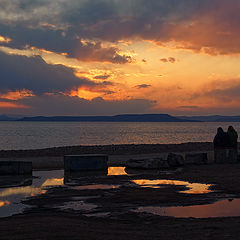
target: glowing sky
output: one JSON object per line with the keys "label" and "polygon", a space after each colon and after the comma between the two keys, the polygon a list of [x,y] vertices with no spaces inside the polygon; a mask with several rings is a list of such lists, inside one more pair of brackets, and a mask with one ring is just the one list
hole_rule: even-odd
{"label": "glowing sky", "polygon": [[0,0],[0,114],[49,115],[110,115],[128,113],[167,113],[177,115],[207,115],[212,114],[239,115],[240,105],[240,27],[240,2],[235,0],[91,0]]}

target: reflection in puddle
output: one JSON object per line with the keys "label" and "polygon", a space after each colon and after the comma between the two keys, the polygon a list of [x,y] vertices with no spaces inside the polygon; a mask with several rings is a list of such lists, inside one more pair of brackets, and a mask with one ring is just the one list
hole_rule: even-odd
{"label": "reflection in puddle", "polygon": [[126,170],[125,172],[125,167],[109,167],[108,170],[108,176],[114,176],[127,175]]}
{"label": "reflection in puddle", "polygon": [[[54,171],[39,171],[33,172],[33,176],[34,178],[29,182],[33,185],[28,186],[14,187],[15,185],[13,187],[5,188],[0,188],[0,208],[1,206],[0,217],[12,216],[10,215],[21,213],[27,206],[21,203],[21,201],[29,197],[35,196],[41,194],[45,194],[48,188],[55,186],[58,186],[63,184],[63,170],[58,170]],[[0,179],[3,181],[4,177]],[[14,179],[14,177],[11,178]]]}
{"label": "reflection in puddle", "polygon": [[170,185],[185,186],[189,189],[183,191],[179,191],[182,193],[193,194],[203,194],[212,192],[212,190],[208,189],[213,185],[209,184],[191,183],[185,181],[169,180],[152,180],[142,179],[140,180],[132,180],[132,182],[143,187],[155,188],[159,188],[164,187],[161,185]]}
{"label": "reflection in puddle", "polygon": [[229,217],[240,216],[240,199],[236,199],[231,201],[227,200],[222,200],[211,204],[192,206],[170,207],[141,207],[137,209],[137,212],[143,212],[150,213],[155,215],[164,216],[170,216],[178,218],[186,218],[190,217],[199,218],[220,217]]}
{"label": "reflection in puddle", "polygon": [[59,208],[62,210],[68,210],[85,211],[89,211],[94,209],[97,208],[97,205],[88,203],[86,203],[83,201],[71,201],[69,202],[68,202],[63,205],[58,207]]}
{"label": "reflection in puddle", "polygon": [[88,185],[78,186],[72,187],[72,189],[79,190],[101,190],[116,189],[120,187],[120,185],[115,185],[99,184],[96,184],[92,185]]}
{"label": "reflection in puddle", "polygon": [[0,208],[6,206],[6,205],[10,205],[10,202],[6,200],[4,201],[0,201]]}
{"label": "reflection in puddle", "polygon": [[91,217],[107,217],[111,215],[111,213],[109,212],[100,212],[98,213],[84,214],[84,216]]}

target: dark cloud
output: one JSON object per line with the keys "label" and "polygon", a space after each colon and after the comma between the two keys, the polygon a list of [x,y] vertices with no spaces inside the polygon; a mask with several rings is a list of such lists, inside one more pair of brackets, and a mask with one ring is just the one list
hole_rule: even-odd
{"label": "dark cloud", "polygon": [[30,28],[27,26],[18,25],[9,27],[8,25],[0,25],[0,35],[7,36],[13,40],[8,43],[1,44],[7,46],[14,48],[20,49],[24,49],[30,47],[34,47],[40,49],[44,49],[58,53],[66,53],[68,57],[76,58],[81,61],[92,61],[109,62],[117,64],[123,64],[127,63],[132,62],[132,57],[125,55],[120,55],[118,47],[103,47],[100,41],[82,41],[81,38],[74,34],[69,34],[65,35],[63,31],[54,29],[44,28]]}
{"label": "dark cloud", "polygon": [[[85,61],[106,61],[116,63],[127,63],[133,60],[128,56],[123,56],[119,53],[119,49],[114,47],[105,48],[98,42],[107,41],[115,41],[127,39],[141,39],[154,41],[158,44],[163,44],[170,41],[174,41],[179,44],[178,48],[190,49],[194,51],[202,51],[209,54],[227,54],[240,53],[240,43],[238,40],[240,36],[239,26],[240,18],[239,11],[240,7],[240,3],[233,0],[214,0],[210,1],[206,0],[180,0],[182,1],[171,0],[167,1],[163,0],[125,0],[123,5],[121,0],[82,0],[78,1],[72,0],[46,0],[42,1],[38,0],[34,1],[30,0],[18,0],[12,1],[2,0],[0,3],[0,33],[13,39],[9,46],[20,48],[28,45],[53,51],[60,52],[66,52],[69,57],[73,57]],[[89,39],[94,41],[83,44],[80,39]]]}
{"label": "dark cloud", "polygon": [[94,79],[99,79],[104,80],[108,79],[111,75],[97,75],[99,76],[95,76]]}
{"label": "dark cloud", "polygon": [[166,63],[169,61],[165,58],[163,58],[159,60],[162,61],[160,62]]}
{"label": "dark cloud", "polygon": [[10,55],[0,52],[0,91],[3,92],[25,89],[33,91],[36,94],[42,94],[46,92],[56,92],[67,91],[77,87],[85,85],[89,86],[93,86],[96,84],[85,78],[77,78],[74,74],[73,70],[64,66],[60,65],[54,65],[48,64],[39,56],[29,57],[18,55]]}
{"label": "dark cloud", "polygon": [[151,85],[145,84],[141,84],[136,86],[135,87],[139,89],[147,88],[151,87]]}
{"label": "dark cloud", "polygon": [[53,94],[55,95],[36,96],[24,99],[18,101],[19,104],[21,104],[31,107],[28,109],[19,109],[18,112],[19,114],[42,115],[99,115],[101,114],[106,115],[110,115],[128,113],[139,113],[148,112],[154,103],[150,101],[141,99],[136,99],[117,101],[106,101],[101,98],[96,98],[91,101],[85,99],[81,99],[77,97],[71,97],[60,94]]}
{"label": "dark cloud", "polygon": [[166,63],[175,63],[176,61],[176,59],[172,57],[167,58],[169,59],[165,58],[160,59],[161,62]]}

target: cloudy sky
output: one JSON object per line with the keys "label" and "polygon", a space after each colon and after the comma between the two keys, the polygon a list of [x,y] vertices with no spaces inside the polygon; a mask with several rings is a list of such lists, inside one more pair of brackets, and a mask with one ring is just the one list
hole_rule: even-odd
{"label": "cloudy sky", "polygon": [[0,114],[45,115],[110,115],[128,113],[167,113],[177,115],[205,115],[214,114],[239,115],[240,105],[240,30],[239,26],[240,18],[240,2],[235,0],[99,0],[0,0]]}

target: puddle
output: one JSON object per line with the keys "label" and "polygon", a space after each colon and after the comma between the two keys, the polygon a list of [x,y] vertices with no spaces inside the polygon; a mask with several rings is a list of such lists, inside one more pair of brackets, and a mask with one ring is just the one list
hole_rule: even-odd
{"label": "puddle", "polygon": [[[5,217],[10,216],[16,214],[22,213],[24,209],[28,208],[28,206],[20,202],[30,197],[42,194],[45,194],[49,188],[64,185],[64,170],[55,170],[53,171],[33,171],[33,177],[31,176],[24,177],[20,176],[0,176],[0,217]],[[124,170],[126,168],[118,167],[110,167],[108,172],[99,172],[79,173],[76,177],[84,177],[88,176],[93,177],[97,176],[118,175],[122,175],[126,174]],[[90,189],[88,190],[101,189],[101,190],[108,189],[115,189],[120,187],[120,185],[112,185],[94,184],[96,185],[76,186],[75,189],[83,190]],[[71,183],[71,181],[68,182]]]}
{"label": "puddle", "polygon": [[71,201],[69,202],[68,202],[62,205],[57,207],[58,208],[62,210],[67,210],[84,211],[89,211],[94,209],[98,207],[97,205],[89,203],[85,203],[84,201]]}
{"label": "puddle", "polygon": [[72,189],[79,190],[101,190],[116,189],[120,187],[120,185],[115,185],[99,184],[96,184],[92,185],[88,185],[78,186],[72,187]]}
{"label": "puddle", "polygon": [[[10,177],[14,183],[12,187],[8,187],[0,188],[0,217],[5,217],[10,216],[14,214],[22,213],[24,209],[28,207],[28,206],[21,203],[21,201],[29,197],[32,197],[41,194],[45,194],[48,188],[55,186],[63,185],[63,178],[64,170],[57,170],[55,171],[33,171],[33,177],[35,178],[30,177],[26,178],[25,181],[20,181],[18,186],[16,186],[18,177]],[[2,182],[6,180],[6,177],[0,177]],[[22,186],[22,184],[26,185],[27,182],[29,186]]]}
{"label": "puddle", "polygon": [[172,185],[181,186],[185,186],[189,189],[183,191],[179,191],[180,193],[193,194],[204,194],[208,193],[213,192],[213,191],[209,189],[212,185],[210,184],[190,183],[190,182],[174,180],[153,180],[141,179],[139,180],[132,180],[132,182],[140,186],[140,187],[149,188],[161,188],[165,185]]}
{"label": "puddle", "polygon": [[64,184],[70,186],[80,185],[81,184],[83,179],[92,178],[98,178],[110,176],[116,176],[127,175],[127,173],[125,171],[125,167],[108,167],[108,170],[100,171],[87,171],[77,172],[65,173],[64,178]]}
{"label": "puddle", "polygon": [[127,175],[126,171],[124,170],[127,168],[123,167],[108,167],[108,176],[116,176]]}
{"label": "puddle", "polygon": [[136,210],[136,212],[142,213],[143,212],[150,213],[155,215],[164,216],[169,216],[179,218],[187,218],[191,217],[196,218],[203,218],[224,217],[229,217],[240,216],[240,199],[236,199],[234,200],[222,200],[211,204],[192,206],[169,207],[141,207]]}
{"label": "puddle", "polygon": [[102,218],[110,216],[112,214],[109,212],[99,212],[99,213],[85,214],[84,215],[84,216],[91,217],[104,217]]}

